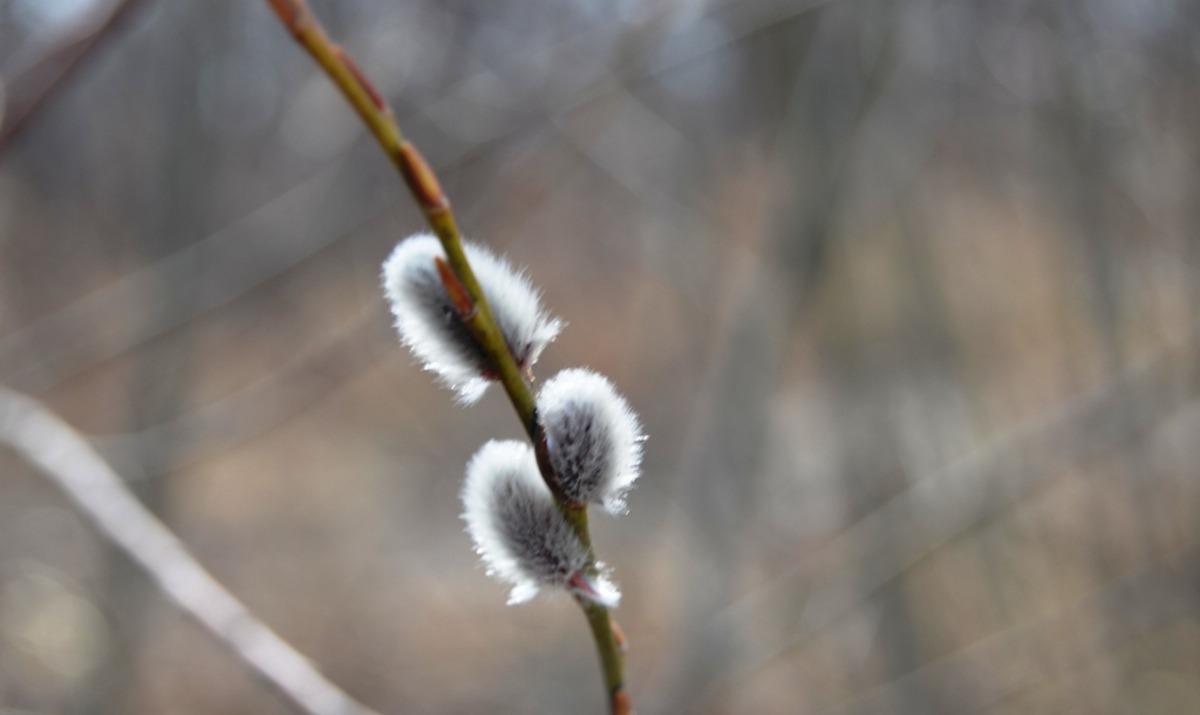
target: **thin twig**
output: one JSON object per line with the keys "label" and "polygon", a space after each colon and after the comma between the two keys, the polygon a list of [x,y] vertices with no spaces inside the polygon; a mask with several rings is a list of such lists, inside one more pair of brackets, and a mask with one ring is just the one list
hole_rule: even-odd
{"label": "thin twig", "polygon": [[0,439],[51,479],[92,522],[103,535],[141,566],[172,601],[291,702],[299,711],[311,715],[375,715],[320,674],[309,661],[258,619],[196,561],[174,534],[133,496],[123,481],[80,434],[36,400],[0,386]]}
{"label": "thin twig", "polygon": [[[454,276],[472,302],[463,316],[465,323],[488,358],[531,440],[537,446],[544,440],[539,430],[534,396],[502,335],[465,254],[461,235],[449,203],[432,169],[414,146],[404,138],[392,110],[361,68],[343,48],[332,42],[304,0],[267,0],[289,32],[327,74],[361,118],[399,172],[434,233],[439,238]],[[623,655],[614,635],[612,619],[607,609],[590,602],[578,600],[588,620],[600,659],[611,712],[620,715],[632,712],[631,700],[624,682]],[[589,535],[586,506],[557,503],[589,552],[592,571],[596,568]],[[554,475],[542,464],[542,475],[553,493],[558,492]]]}

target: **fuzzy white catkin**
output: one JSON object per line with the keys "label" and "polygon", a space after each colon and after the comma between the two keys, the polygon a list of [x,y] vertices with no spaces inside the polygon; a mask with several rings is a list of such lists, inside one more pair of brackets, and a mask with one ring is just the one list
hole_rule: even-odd
{"label": "fuzzy white catkin", "polygon": [[[401,241],[384,262],[382,273],[383,286],[401,339],[428,371],[436,373],[444,384],[456,391],[459,401],[470,404],[477,401],[489,384],[491,364],[460,317],[443,284],[435,263],[436,258],[446,258],[441,244],[433,234],[420,233]],[[547,344],[556,337],[562,326],[561,321],[550,318],[541,306],[538,295],[525,277],[504,260],[478,244],[464,243],[464,250],[500,329],[518,365],[524,370],[533,364]]]}
{"label": "fuzzy white catkin", "polygon": [[644,437],[639,420],[625,399],[620,396],[607,378],[590,370],[575,367],[558,373],[543,386],[537,398],[537,411],[546,437],[549,459],[563,493],[576,503],[601,503],[610,513],[619,514],[625,512],[625,495],[639,475]]}
{"label": "fuzzy white catkin", "polygon": [[605,605],[615,605],[620,595],[607,580],[597,577],[584,578],[583,571],[588,563],[588,555],[571,526],[557,507],[539,472],[533,450],[528,444],[514,441],[489,441],[470,460],[462,496],[467,529],[490,575],[513,586],[508,603],[513,604],[527,601],[542,587],[571,587],[582,580],[588,587],[582,594]]}

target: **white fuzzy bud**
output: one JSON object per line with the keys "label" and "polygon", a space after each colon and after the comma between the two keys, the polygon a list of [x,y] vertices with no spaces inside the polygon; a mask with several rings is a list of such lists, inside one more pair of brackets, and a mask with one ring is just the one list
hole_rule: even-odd
{"label": "white fuzzy bud", "polygon": [[639,475],[644,436],[637,416],[605,377],[593,371],[578,368],[561,371],[544,385],[537,399],[539,420],[544,431],[549,459],[562,492],[569,500],[579,503],[602,503],[610,513],[619,514],[625,511],[625,494]]}
{"label": "white fuzzy bud", "polygon": [[[435,260],[446,256],[436,236],[422,232],[401,241],[383,264],[383,286],[401,338],[426,369],[432,371],[466,403],[475,402],[485,391],[493,374],[492,366],[460,316],[439,274]],[[561,321],[549,317],[541,308],[538,295],[526,278],[505,261],[479,245],[465,242],[464,250],[510,351],[521,368],[526,370],[535,362],[546,345],[556,337],[562,326]]]}
{"label": "white fuzzy bud", "polygon": [[477,452],[468,464],[466,481],[462,494],[467,529],[490,575],[513,586],[508,603],[519,603],[530,599],[542,587],[562,587],[607,606],[615,605],[620,595],[607,579],[585,575],[589,555],[571,526],[558,508],[540,475],[532,448],[525,443],[513,441],[489,441]]}

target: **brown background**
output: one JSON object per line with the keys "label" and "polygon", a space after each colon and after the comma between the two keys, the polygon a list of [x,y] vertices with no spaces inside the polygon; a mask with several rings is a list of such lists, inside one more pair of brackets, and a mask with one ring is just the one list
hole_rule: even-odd
{"label": "brown background", "polygon": [[[1200,711],[1199,410],[1196,380],[1200,202],[1200,13],[1185,0],[946,1],[348,0],[314,8],[382,88],[409,135],[437,167],[467,233],[525,266],[567,328],[537,366],[540,377],[579,364],[608,373],[640,412],[648,430],[645,471],[624,518],[593,517],[595,542],[623,588],[632,691],[642,713],[1179,713]],[[261,1],[148,2],[0,155],[0,383],[39,396],[87,435],[222,582],[354,696],[385,713],[600,712],[602,696],[593,649],[577,608],[563,597],[506,608],[504,588],[486,578],[461,527],[458,493],[464,463],[485,439],[519,436],[519,425],[497,390],[472,409],[457,407],[395,342],[376,282],[380,260],[422,222],[382,154]],[[286,705],[184,619],[38,475],[7,451],[0,453],[0,713],[287,713]],[[6,77],[75,18],[69,2],[0,0],[0,75]]]}

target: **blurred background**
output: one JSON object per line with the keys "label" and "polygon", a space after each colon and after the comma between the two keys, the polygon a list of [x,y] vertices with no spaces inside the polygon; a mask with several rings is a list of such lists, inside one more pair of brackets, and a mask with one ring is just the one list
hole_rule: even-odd
{"label": "blurred background", "polygon": [[[617,616],[629,637],[628,672],[639,713],[1200,713],[1200,333],[1200,5],[1182,0],[904,0],[346,0],[313,7],[391,100],[404,130],[437,168],[467,234],[524,265],[568,328],[540,361],[539,377],[582,364],[607,373],[641,413],[648,432],[645,471],[624,518],[593,517],[593,537],[625,593]],[[471,410],[457,406],[396,342],[378,286],[378,265],[396,241],[424,226],[392,168],[339,96],[261,1],[0,0],[0,384],[39,397],[86,435],[216,577],[347,691],[383,713],[601,713],[604,702],[594,650],[576,605],[561,596],[506,608],[506,589],[485,576],[459,520],[463,465],[486,439],[520,437],[520,426],[497,389]],[[286,713],[290,707],[176,610],[40,474],[0,450],[0,713]]]}

